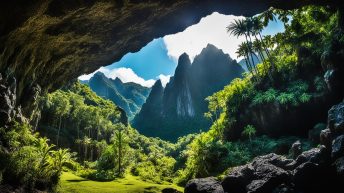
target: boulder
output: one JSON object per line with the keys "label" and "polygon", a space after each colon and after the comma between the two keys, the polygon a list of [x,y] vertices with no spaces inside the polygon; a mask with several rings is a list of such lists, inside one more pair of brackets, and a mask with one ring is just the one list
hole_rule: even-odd
{"label": "boulder", "polygon": [[295,188],[298,192],[309,193],[318,193],[329,192],[333,193],[338,192],[342,191],[338,191],[338,187],[341,187],[340,183],[338,180],[338,176],[336,175],[335,168],[328,164],[320,164],[309,162],[305,162],[299,166],[293,171],[293,175],[292,182],[295,186]]}
{"label": "boulder", "polygon": [[337,105],[335,105],[329,110],[328,115],[328,126],[332,133],[333,133],[337,136],[338,135],[344,134],[344,102],[342,102]]}
{"label": "boulder", "polygon": [[280,185],[276,188],[274,189],[272,193],[295,193],[295,192],[294,188],[290,185],[282,184]]}
{"label": "boulder", "polygon": [[332,142],[332,134],[330,130],[330,129],[327,128],[327,129],[321,131],[320,136],[320,144],[325,146],[327,148],[331,148]]}
{"label": "boulder", "polygon": [[332,151],[331,156],[335,161],[335,159],[344,155],[344,135],[340,135],[342,136],[339,136],[333,141],[332,146]]}
{"label": "boulder", "polygon": [[291,154],[293,159],[296,159],[302,152],[302,145],[300,141],[301,140],[297,140],[297,141],[293,143],[291,148],[290,151]]}
{"label": "boulder", "polygon": [[184,193],[224,193],[223,187],[221,186],[220,182],[215,179],[217,178],[211,177],[207,177],[209,178],[204,178],[194,179],[190,180],[185,187]]}
{"label": "boulder", "polygon": [[256,179],[252,181],[246,188],[247,192],[252,193],[262,193],[271,192],[278,186],[282,183],[290,181],[289,180],[289,173],[281,168],[275,166],[271,164],[257,162],[255,166],[255,170],[254,177]]}
{"label": "boulder", "polygon": [[290,159],[286,159],[285,157],[272,153],[267,155],[257,157],[253,160],[251,164],[246,165],[233,168],[231,172],[224,179],[221,184],[222,184],[224,191],[229,193],[232,192],[238,193],[251,192],[271,192],[279,185],[284,182],[288,182],[290,178],[287,169],[291,166],[294,161]]}
{"label": "boulder", "polygon": [[314,148],[304,152],[299,156],[297,158],[295,161],[296,161],[296,166],[298,166],[304,163],[309,162],[317,164],[321,164],[328,163],[330,155],[330,153],[328,149],[324,146],[323,145],[318,148]]}
{"label": "boulder", "polygon": [[162,193],[183,193],[173,188],[164,188],[162,191]]}
{"label": "boulder", "polygon": [[224,178],[221,184],[222,185],[225,192],[229,192],[242,193],[246,192],[246,185],[249,184],[253,177],[254,171],[253,167],[249,164],[245,165],[236,167],[232,169],[230,173]]}
{"label": "boulder", "polygon": [[334,165],[336,169],[336,173],[343,178],[344,176],[344,156],[339,158],[335,161]]}
{"label": "boulder", "polygon": [[293,173],[293,182],[297,188],[298,189],[305,190],[316,189],[312,187],[315,185],[312,183],[316,182],[313,180],[316,178],[320,178],[320,176],[318,174],[319,165],[315,163],[309,162],[305,162],[296,168]]}
{"label": "boulder", "polygon": [[319,144],[320,142],[320,134],[322,130],[326,129],[326,124],[322,123],[320,123],[316,124],[313,128],[314,129],[309,130],[308,135],[308,139],[314,144]]}
{"label": "boulder", "polygon": [[259,164],[262,163],[267,164],[271,164],[275,166],[286,170],[290,169],[290,165],[294,162],[294,160],[285,158],[284,156],[278,155],[274,153],[272,153],[265,155],[256,157],[252,162],[252,166],[255,168],[259,167]]}

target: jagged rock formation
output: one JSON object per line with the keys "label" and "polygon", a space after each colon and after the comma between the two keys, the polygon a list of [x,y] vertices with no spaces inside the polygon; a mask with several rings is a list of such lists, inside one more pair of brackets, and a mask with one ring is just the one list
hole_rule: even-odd
{"label": "jagged rock formation", "polygon": [[143,105],[140,112],[136,115],[133,121],[133,124],[134,128],[138,128],[136,127],[143,128],[140,126],[148,125],[153,128],[159,128],[159,126],[163,123],[161,118],[162,114],[162,103],[164,91],[164,89],[160,80],[156,81],[152,88],[150,93],[146,101]]}
{"label": "jagged rock formation", "polygon": [[310,4],[331,5],[337,5],[337,0],[313,0],[305,1],[293,0],[289,1],[279,0],[261,0],[257,1],[245,0],[235,0],[231,1],[221,0],[217,1],[207,0],[180,0],[176,1],[168,0],[141,1],[131,0],[127,1],[119,0],[104,0],[100,1],[90,0],[72,0],[68,1],[54,0],[13,0],[13,1],[0,1],[0,72],[10,71],[14,72],[18,82],[17,99],[24,107],[33,101],[26,100],[27,96],[36,84],[40,85],[43,91],[51,91],[60,87],[69,81],[83,74],[91,73],[100,67],[111,63],[120,59],[125,53],[137,51],[154,38],[182,31],[187,27],[198,22],[203,17],[215,11],[220,13],[252,16],[273,6],[277,8],[290,9]]}
{"label": "jagged rock formation", "polygon": [[136,113],[140,110],[142,106],[145,102],[150,92],[150,88],[144,87],[138,84],[134,83],[123,83],[119,78],[113,79],[107,78],[102,72],[97,72],[87,83],[93,91],[103,98],[108,99],[114,102],[114,103],[125,111],[129,119],[132,119]]}
{"label": "jagged rock formation", "polygon": [[[328,120],[327,129],[323,130],[321,134],[321,146],[304,152],[295,159],[288,159],[283,156],[273,154],[257,157],[250,163],[246,165],[233,168],[220,183],[221,183],[223,190],[218,192],[237,193],[265,193],[269,192],[280,193],[304,193],[331,192],[336,193],[342,192],[342,185],[341,183],[344,179],[344,102],[332,107],[328,114]],[[201,191],[196,187],[205,186],[210,187],[219,185],[219,181],[215,180],[210,183],[204,183],[205,180],[200,179],[196,180],[191,180],[186,186],[185,193],[214,192],[212,191]]]}
{"label": "jagged rock formation", "polygon": [[15,121],[23,123],[28,121],[27,120],[22,114],[21,107],[16,104],[16,80],[15,78],[10,76],[8,77],[3,77],[1,73],[0,74],[0,127],[4,127],[6,128],[11,122]]}
{"label": "jagged rock formation", "polygon": [[222,89],[226,85],[230,83],[233,79],[241,77],[243,70],[237,62],[233,60],[221,50],[212,45],[208,45],[200,54],[196,56],[192,64],[191,63],[188,55],[184,54],[179,57],[178,64],[174,75],[164,90],[159,82],[152,89],[152,93],[148,98],[146,103],[142,108],[141,112],[137,115],[133,121],[133,126],[146,135],[159,137],[170,140],[175,140],[181,136],[190,133],[197,132],[201,129],[206,130],[210,127],[210,121],[203,117],[204,113],[208,110],[207,104],[205,98]]}

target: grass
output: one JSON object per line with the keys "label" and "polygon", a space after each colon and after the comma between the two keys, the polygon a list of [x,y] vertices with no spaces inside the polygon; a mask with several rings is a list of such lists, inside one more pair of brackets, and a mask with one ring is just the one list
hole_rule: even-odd
{"label": "grass", "polygon": [[77,176],[69,172],[64,172],[61,177],[61,181],[58,190],[59,193],[156,193],[161,192],[162,189],[169,187],[174,188],[180,191],[184,189],[173,184],[156,184],[148,182],[142,181],[139,177],[128,175],[124,178],[118,179],[108,182],[100,182],[88,180]]}

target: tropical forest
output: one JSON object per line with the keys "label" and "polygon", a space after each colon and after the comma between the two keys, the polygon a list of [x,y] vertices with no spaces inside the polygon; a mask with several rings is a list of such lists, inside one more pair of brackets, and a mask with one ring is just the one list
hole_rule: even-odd
{"label": "tropical forest", "polygon": [[0,2],[0,193],[234,193],[343,193],[344,175],[344,6],[338,0],[273,0],[252,1],[248,0],[219,1],[207,0],[140,0],[15,0]]}

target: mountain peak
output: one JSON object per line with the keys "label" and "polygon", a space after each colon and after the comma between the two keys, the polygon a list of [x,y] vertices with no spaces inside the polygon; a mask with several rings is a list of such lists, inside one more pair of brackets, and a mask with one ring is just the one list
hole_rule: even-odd
{"label": "mountain peak", "polygon": [[102,72],[98,71],[92,76],[104,76],[106,75]]}
{"label": "mountain peak", "polygon": [[120,78],[116,77],[116,78],[112,80],[116,83],[123,84],[122,80]]}
{"label": "mountain peak", "polygon": [[209,43],[208,43],[206,47],[203,49],[214,49],[221,50],[214,45]]}
{"label": "mountain peak", "polygon": [[163,88],[162,83],[160,79],[158,79],[154,84],[152,87],[152,91],[154,87],[155,89],[157,87],[158,88],[162,87],[160,88]]}
{"label": "mountain peak", "polygon": [[185,53],[184,53],[179,57],[178,62],[178,64],[176,69],[175,72],[175,76],[178,76],[185,73],[191,66],[191,62],[188,55]]}
{"label": "mountain peak", "polygon": [[207,46],[206,47],[202,49],[201,53],[198,55],[202,55],[208,53],[212,54],[214,53],[218,53],[222,55],[226,55],[225,54],[222,49],[217,48],[217,47],[212,44],[207,44]]}

